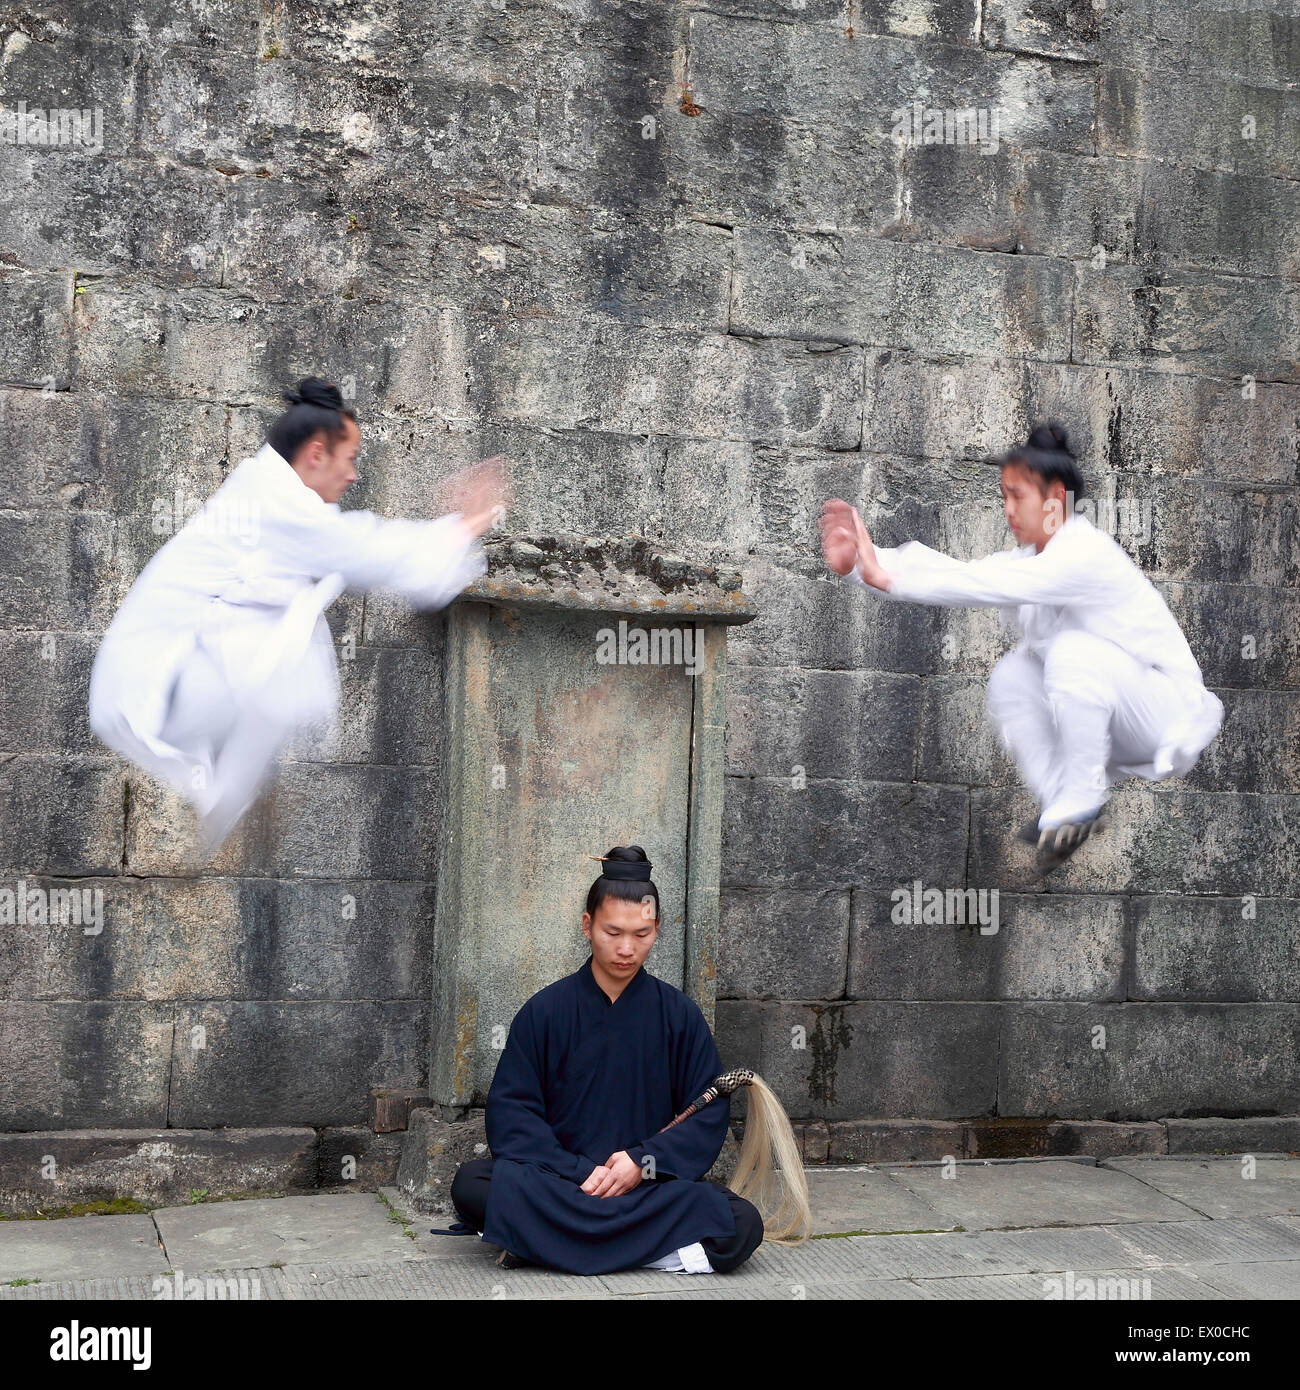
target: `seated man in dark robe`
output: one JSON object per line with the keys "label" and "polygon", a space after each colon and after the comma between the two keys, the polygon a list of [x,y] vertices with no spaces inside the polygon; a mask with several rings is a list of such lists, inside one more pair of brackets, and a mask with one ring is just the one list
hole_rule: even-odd
{"label": "seated man in dark robe", "polygon": [[487,1098],[486,1125],[491,1156],[462,1165],[452,1185],[452,1198],[461,1221],[520,1261],[585,1275],[644,1266],[694,1273],[727,1272],[743,1263],[763,1239],[763,1220],[756,1207],[720,1184],[704,1180],[726,1139],[730,1103],[722,1096],[666,1132],[659,1132],[694,1101],[724,1069],[701,1009],[683,993],[642,968],[657,935],[660,903],[644,851],[635,845],[609,851],[602,875],[590,889],[581,925],[593,955],[579,970],[533,995],[514,1019]]}

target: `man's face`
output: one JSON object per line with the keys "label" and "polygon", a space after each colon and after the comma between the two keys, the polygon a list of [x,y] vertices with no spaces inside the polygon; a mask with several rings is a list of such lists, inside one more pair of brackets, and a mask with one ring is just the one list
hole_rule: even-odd
{"label": "man's face", "polygon": [[328,503],[337,503],[358,476],[355,467],[360,441],[359,428],[353,420],[344,417],[344,433],[334,441],[329,441],[323,433],[314,436],[298,450],[292,465],[307,486]]}
{"label": "man's face", "polygon": [[1059,529],[1065,521],[1066,492],[1063,484],[1057,479],[1044,491],[1033,471],[1017,464],[1007,464],[1001,470],[1001,490],[1007,522],[1018,545],[1032,544],[1039,552]]}
{"label": "man's face", "polygon": [[656,939],[658,926],[653,898],[648,896],[640,902],[606,897],[597,907],[594,919],[584,912],[582,921],[583,931],[590,943],[596,964],[615,979],[631,979],[645,961]]}

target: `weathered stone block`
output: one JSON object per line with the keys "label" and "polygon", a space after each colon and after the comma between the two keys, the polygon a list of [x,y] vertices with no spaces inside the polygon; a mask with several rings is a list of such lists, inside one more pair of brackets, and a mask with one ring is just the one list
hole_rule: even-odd
{"label": "weathered stone block", "polygon": [[29,511],[0,513],[0,626],[9,629],[63,632],[105,629],[128,587],[117,562],[117,536],[113,519],[100,512]]}
{"label": "weathered stone block", "polygon": [[830,1128],[829,1161],[833,1163],[908,1163],[967,1157],[965,1126],[950,1121],[902,1119],[863,1119],[831,1122]]}
{"label": "weathered stone block", "polygon": [[963,916],[965,922],[925,923],[925,896],[921,898],[923,921],[894,922],[894,914],[915,918],[915,883],[854,889],[848,995],[863,999],[1023,999],[1027,998],[1116,999],[1124,997],[1125,925],[1123,900],[1113,898],[1007,894],[971,879],[965,883],[923,882],[921,894],[934,887],[945,893],[942,915]]}
{"label": "weathered stone block", "polygon": [[172,1006],[164,1003],[88,1001],[31,1001],[9,998],[0,1007],[0,1131],[123,1125],[151,1128],[168,1122],[168,1081],[173,1041]]}
{"label": "weathered stone block", "polygon": [[287,757],[302,761],[427,767],[437,776],[440,770],[444,737],[441,664],[436,653],[418,646],[399,648],[358,646],[361,634],[352,633],[353,640],[339,651],[340,699],[339,715],[332,728],[299,734],[287,752]]}
{"label": "weathered stone block", "polygon": [[[1133,779],[1112,790],[1110,823],[1050,877],[1051,891],[1246,894],[1276,897],[1295,897],[1297,875],[1288,796],[1262,796],[1243,799],[1233,792],[1205,793],[1171,790]],[[1013,833],[1034,807],[1028,793],[1017,790],[973,790],[970,874],[973,880],[1036,892],[1044,887],[1033,870],[1033,848],[1015,840]]]}
{"label": "weathered stone block", "polygon": [[1069,355],[1071,274],[1068,268],[1047,258],[996,257],[965,250],[898,245],[856,233],[815,234],[746,229],[737,232],[731,323],[733,332],[911,348],[915,350],[1062,359]]}
{"label": "weathered stone block", "polygon": [[770,223],[777,208],[784,223],[803,226],[852,226],[890,236],[895,231],[901,195],[898,152],[874,120],[864,125],[817,120],[726,105],[698,106],[692,96],[692,116],[665,111],[664,128],[669,186],[701,220],[731,227]]}
{"label": "weathered stone block", "polygon": [[49,393],[67,389],[70,369],[69,309],[74,287],[70,276],[58,273],[34,274],[6,267],[0,271],[0,339],[4,344],[4,369],[6,382],[41,389]]}
{"label": "weathered stone block", "polygon": [[1297,1090],[1297,1006],[1257,1004],[1097,1004],[1027,1003],[1004,1005],[998,1088],[999,1108],[1009,1114],[1114,1119],[1150,1119],[1210,1112],[1229,1116],[1296,1110]]}
{"label": "weathered stone block", "polygon": [[1236,1153],[1263,1152],[1295,1154],[1300,1148],[1300,1115],[1262,1116],[1243,1119],[1211,1118],[1170,1118],[1163,1121],[1168,1137],[1168,1152],[1172,1154],[1197,1153]]}
{"label": "weathered stone block", "polygon": [[[285,762],[248,815],[212,862],[214,871],[289,876],[404,879],[430,877],[437,852],[438,776],[433,768]],[[126,854],[133,873],[186,876],[199,869],[193,815],[177,793],[132,773],[132,804],[127,827]]]}
{"label": "weathered stone block", "polygon": [[97,644],[93,638],[63,633],[0,633],[0,665],[6,673],[0,688],[0,750],[30,754],[95,755],[103,751],[89,729],[87,702],[90,670]]}
{"label": "weathered stone block", "polygon": [[1199,370],[1268,379],[1295,379],[1300,372],[1300,289],[1285,283],[1178,270],[1113,265],[1096,271],[1084,263],[1077,263],[1073,354],[1087,363],[1157,363],[1160,370]]}
{"label": "weathered stone block", "polygon": [[[854,6],[849,22],[855,35],[893,35],[915,39],[937,38],[966,43],[977,42],[979,13],[975,0],[939,0],[935,3],[917,3],[913,0],[900,4],[895,0],[862,0]],[[842,30],[847,22],[842,0],[709,0],[708,8],[711,13],[758,20],[768,20],[801,25],[823,25]]]}
{"label": "weathered stone block", "polygon": [[72,1130],[0,1134],[0,1210],[9,1215],[28,1214],[88,1202],[128,1198],[152,1207],[185,1204],[197,1191],[212,1199],[243,1195],[289,1195],[316,1189],[318,1134],[311,1128],[189,1130],[160,1128]]}
{"label": "weathered stone block", "polygon": [[665,334],[607,323],[560,328],[519,323],[503,328],[479,328],[467,346],[475,399],[484,413],[533,424],[629,433],[659,432],[748,438],[757,443],[852,448],[859,438],[862,358],[856,349],[777,341],[750,341],[740,336]]}
{"label": "weathered stone block", "polygon": [[177,530],[223,481],[222,464],[226,454],[226,411],[208,403],[163,402],[84,393],[0,390],[0,444],[11,463],[0,482],[0,497],[7,507],[111,514],[114,518],[132,517],[139,521],[145,557]]}
{"label": "weathered stone block", "polygon": [[[1290,135],[1300,114],[1300,93],[1254,84],[1253,74],[1237,73],[1233,79],[1207,74],[1181,74],[1175,96],[1168,75],[1124,64],[1102,69],[1096,112],[1097,153],[1147,158],[1206,168],[1228,168],[1244,173],[1295,179],[1300,168],[1300,156]],[[1244,120],[1252,117],[1249,135]]]}
{"label": "weathered stone block", "polygon": [[128,10],[110,0],[92,0],[77,14],[78,30],[123,43],[135,41],[141,32],[148,32],[158,45],[253,53],[258,51],[261,14],[256,0],[164,0],[145,0]]}
{"label": "weathered stone block", "polygon": [[1295,420],[1300,387],[1260,381],[1248,392],[1240,382],[1132,368],[981,359],[928,361],[904,351],[888,349],[867,352],[867,406],[864,417],[863,448],[915,457],[987,460],[1026,438],[1032,423],[1058,417],[1066,426],[1086,479],[1094,483],[1110,471],[1213,477],[1225,481],[1290,483],[1300,429]]}
{"label": "weathered stone block", "polygon": [[377,1084],[421,1086],[424,1080],[420,1063],[427,1026],[427,1004],[411,1000],[336,1000],[315,1002],[241,1001],[178,1004],[167,1115],[181,1126],[247,1125],[297,1123],[308,1117],[315,1125],[354,1125],[364,1119],[366,1093]]}
{"label": "weathered stone block", "polygon": [[81,759],[64,761],[56,757],[13,756],[0,763],[0,863],[13,875],[92,875],[115,874],[121,868],[124,794],[122,777],[116,766]]}
{"label": "weathered stone block", "polygon": [[829,575],[823,563],[811,555],[781,561],[754,554],[743,567],[745,590],[752,595],[759,616],[730,640],[733,661],[756,666],[873,670],[920,674],[940,669],[943,610],[915,604],[889,602]]}
{"label": "weathered stone block", "polygon": [[920,781],[988,786],[1015,786],[1021,781],[1013,760],[1004,749],[987,712],[987,691],[989,671],[971,676],[927,676],[920,681],[916,774]]}
{"label": "weathered stone block", "polygon": [[[750,1004],[739,1007],[758,1016],[760,1033],[758,1070],[781,1098],[788,1114],[795,1118],[845,1119],[872,1114],[892,1115],[911,1105],[938,1119],[992,1112],[996,1096],[993,1060],[997,1052],[998,1006],[989,1004],[880,1003],[840,1005]],[[736,1050],[734,1003],[728,1029],[729,1060]],[[754,1066],[737,1058],[727,1064]]]}
{"label": "weathered stone block", "polygon": [[1300,686],[1300,596],[1291,590],[1215,583],[1163,582],[1157,585],[1183,630],[1201,668],[1205,681],[1212,686],[1239,686],[1280,689]]}
{"label": "weathered stone block", "polygon": [[843,994],[848,940],[848,893],[844,891],[789,891],[757,892],[731,888],[722,895],[718,988],[722,995],[733,998],[777,998],[834,999]]}
{"label": "weathered stone block", "polygon": [[417,1211],[454,1215],[450,1194],[451,1184],[459,1167],[472,1159],[489,1156],[483,1111],[473,1111],[463,1120],[445,1121],[437,1109],[422,1109],[412,1113],[410,1126],[405,1136],[396,1183]]}
{"label": "weathered stone block", "polygon": [[1284,690],[1258,690],[1217,687],[1214,692],[1225,704],[1225,717],[1220,736],[1204,751],[1195,768],[1183,780],[1187,788],[1206,791],[1239,788],[1262,793],[1295,792],[1300,773],[1288,751],[1300,746],[1300,692]]}
{"label": "weathered stone block", "polygon": [[1161,896],[1134,900],[1133,998],[1148,1000],[1267,1001],[1300,1001],[1300,903],[1291,898],[1246,896],[1206,898]]}
{"label": "weathered stone block", "polygon": [[1116,1123],[1089,1120],[1069,1121],[1007,1117],[971,1123],[965,1126],[967,1157],[985,1159],[1087,1155],[1101,1158],[1142,1153],[1165,1153],[1165,1129],[1158,1123]]}
{"label": "weathered stone block", "polygon": [[802,888],[823,889],[835,883],[888,881],[894,875],[946,883],[966,858],[967,796],[964,789],[901,784],[811,780],[796,790],[788,778],[729,779],[724,819],[723,860],[727,884],[780,889]]}
{"label": "weathered stone block", "polygon": [[396,1183],[406,1132],[375,1133],[367,1125],[347,1128],[323,1128],[320,1134],[318,1160],[318,1179],[321,1187],[344,1187],[369,1191]]}
{"label": "weathered stone block", "polygon": [[830,1160],[831,1129],[825,1121],[815,1121],[797,1127],[797,1132],[804,1164],[827,1164]]}
{"label": "weathered stone block", "polygon": [[912,778],[918,708],[924,683],[912,677],[885,673],[814,671],[738,666],[732,669],[728,693],[727,772],[732,776],[819,777],[908,781]]}
{"label": "weathered stone block", "polygon": [[691,31],[691,79],[696,102],[707,111],[724,109],[796,116],[806,123],[868,129],[888,140],[900,111],[925,91],[925,105],[942,108],[1001,107],[1001,139],[1016,145],[1093,152],[1090,129],[1094,108],[1094,79],[1090,72],[1061,65],[1031,64],[973,46],[850,33],[844,27],[774,24],[697,13]]}

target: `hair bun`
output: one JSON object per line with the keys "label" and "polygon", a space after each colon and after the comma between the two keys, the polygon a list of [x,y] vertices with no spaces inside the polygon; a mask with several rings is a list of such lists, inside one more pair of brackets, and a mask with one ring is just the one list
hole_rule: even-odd
{"label": "hair bun", "polygon": [[607,851],[605,858],[615,860],[627,862],[644,862],[648,859],[645,850],[637,845],[615,847]]}
{"label": "hair bun", "polygon": [[339,411],[343,410],[343,397],[338,387],[318,377],[310,377],[300,381],[295,389],[284,391],[284,398],[292,405],[305,404],[327,409]]}
{"label": "hair bun", "polygon": [[1072,455],[1065,428],[1057,422],[1050,421],[1035,428],[1031,433],[1027,442],[1030,447],[1045,450],[1063,452]]}

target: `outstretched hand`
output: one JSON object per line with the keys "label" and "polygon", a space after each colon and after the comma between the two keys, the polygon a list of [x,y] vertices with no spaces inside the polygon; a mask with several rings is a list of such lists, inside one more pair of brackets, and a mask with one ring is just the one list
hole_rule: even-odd
{"label": "outstretched hand", "polygon": [[443,492],[448,510],[459,512],[462,523],[476,538],[485,534],[504,513],[509,501],[510,490],[505,455],[495,455],[451,475],[444,484]]}
{"label": "outstretched hand", "polygon": [[823,555],[829,568],[841,576],[849,574],[855,567],[866,583],[883,590],[890,588],[890,577],[879,563],[874,546],[857,510],[841,499],[833,498],[824,503],[819,522]]}

